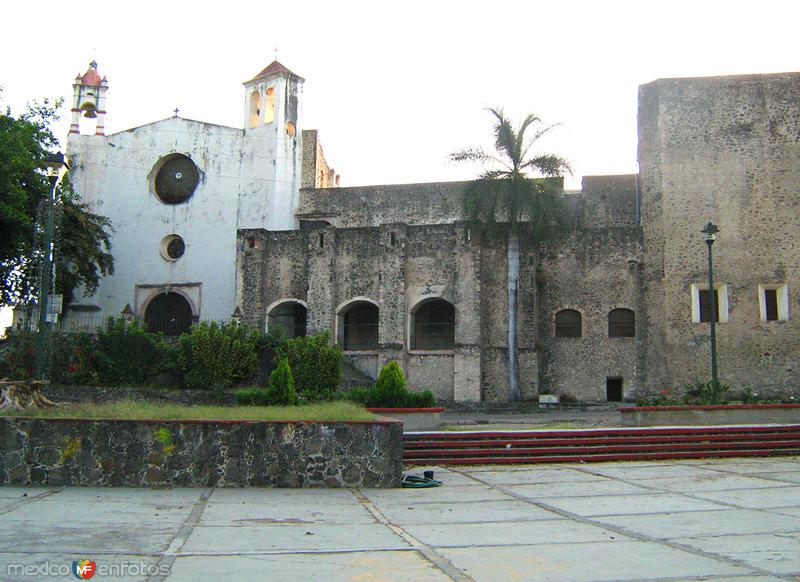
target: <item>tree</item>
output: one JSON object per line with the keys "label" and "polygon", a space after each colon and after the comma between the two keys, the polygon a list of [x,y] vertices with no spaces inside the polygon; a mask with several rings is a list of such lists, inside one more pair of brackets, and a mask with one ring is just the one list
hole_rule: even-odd
{"label": "tree", "polygon": [[[560,177],[571,169],[565,158],[552,154],[531,154],[532,146],[557,125],[543,125],[541,119],[529,113],[516,130],[501,108],[487,109],[495,117],[493,130],[496,154],[492,154],[479,147],[466,149],[452,153],[450,159],[456,162],[475,162],[492,165],[464,189],[463,204],[466,217],[471,221],[486,226],[488,233],[506,232],[507,242],[509,397],[515,401],[522,399],[519,384],[517,334],[517,306],[519,271],[519,236],[522,223],[529,228],[536,240],[543,240],[563,224],[563,203],[560,197],[563,183]],[[532,137],[525,137],[528,129],[534,130]],[[538,179],[531,177],[531,173],[540,175]]]}
{"label": "tree", "polygon": [[[39,103],[29,104],[25,112],[15,118],[9,109],[0,114],[0,278],[0,307],[28,301],[35,297],[38,287],[38,267],[41,251],[38,246],[42,228],[43,208],[50,195],[51,186],[44,171],[48,154],[59,145],[49,126],[58,119],[57,111],[61,104],[60,100],[53,102],[46,99]],[[110,252],[110,220],[92,212],[88,206],[80,203],[66,178],[61,184],[57,193],[55,262],[56,274],[56,291],[65,295],[65,302],[69,302],[75,289],[81,284],[88,295],[94,293],[101,277],[113,273],[113,258]]]}

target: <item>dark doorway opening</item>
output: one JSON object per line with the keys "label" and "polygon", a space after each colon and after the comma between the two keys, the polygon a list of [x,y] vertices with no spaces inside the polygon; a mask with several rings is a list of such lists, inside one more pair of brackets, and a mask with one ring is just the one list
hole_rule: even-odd
{"label": "dark doorway opening", "polygon": [[607,377],[606,396],[607,401],[616,402],[621,402],[623,399],[623,379],[620,377]]}
{"label": "dark doorway opening", "polygon": [[192,310],[187,300],[179,294],[170,292],[155,297],[149,304],[145,313],[145,320],[148,331],[156,333],[161,332],[169,336],[176,336],[189,331],[192,323]]}

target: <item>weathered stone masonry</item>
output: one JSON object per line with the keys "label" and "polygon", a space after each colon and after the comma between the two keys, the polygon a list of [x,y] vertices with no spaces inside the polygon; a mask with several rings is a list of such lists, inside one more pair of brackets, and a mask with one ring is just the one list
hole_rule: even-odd
{"label": "weathered stone masonry", "polygon": [[[614,381],[627,398],[640,391],[671,389],[709,376],[708,324],[698,321],[698,294],[707,280],[706,246],[700,231],[708,220],[719,225],[714,278],[725,300],[718,330],[720,375],[737,390],[797,391],[800,374],[800,332],[795,315],[800,307],[798,265],[800,261],[800,73],[657,81],[640,88],[639,175],[584,177],[582,192],[563,194],[572,214],[570,232],[543,243],[522,235],[518,339],[521,388],[526,399],[545,391],[591,400],[605,400]],[[508,391],[505,239],[480,237],[464,224],[460,201],[464,182],[302,190],[297,216],[303,230],[289,233],[239,230],[240,304],[247,320],[263,327],[270,304],[291,298],[308,303],[308,330],[340,334],[340,312],[353,300],[368,300],[379,308],[379,342],[374,350],[346,354],[355,365],[374,378],[381,364],[393,359],[400,361],[413,388],[431,388],[441,400],[505,401]],[[420,302],[433,296],[448,301],[455,309],[454,341],[450,350],[411,350],[411,318]],[[633,337],[610,337],[609,314],[617,309],[630,310],[636,319]],[[580,313],[580,337],[558,337],[554,318],[562,309]],[[779,298],[778,321],[765,317],[765,288]]]}

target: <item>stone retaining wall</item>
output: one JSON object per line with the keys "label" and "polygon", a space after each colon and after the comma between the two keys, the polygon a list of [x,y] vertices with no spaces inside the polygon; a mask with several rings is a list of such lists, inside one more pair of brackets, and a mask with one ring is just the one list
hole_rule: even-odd
{"label": "stone retaining wall", "polygon": [[633,407],[619,409],[621,414],[622,426],[628,427],[647,426],[673,426],[759,424],[800,424],[800,405],[793,404],[754,405],[673,406]]}
{"label": "stone retaining wall", "polygon": [[329,487],[400,487],[402,452],[402,423],[389,419],[361,422],[267,422],[263,421],[105,420],[0,417],[0,485],[94,486],[200,486]]}

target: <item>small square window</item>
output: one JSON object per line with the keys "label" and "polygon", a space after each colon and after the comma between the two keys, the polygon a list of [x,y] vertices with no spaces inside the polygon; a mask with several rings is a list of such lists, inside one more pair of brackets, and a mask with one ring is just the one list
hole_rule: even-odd
{"label": "small square window", "polygon": [[695,323],[703,323],[710,322],[712,317],[712,311],[714,314],[714,321],[723,323],[728,321],[728,299],[727,284],[723,284],[715,285],[715,293],[714,297],[716,304],[716,310],[712,310],[712,296],[707,284],[692,284],[691,288],[692,296],[692,321]]}
{"label": "small square window", "polygon": [[759,285],[759,295],[760,321],[787,321],[789,318],[789,309],[788,290],[787,285]]}

